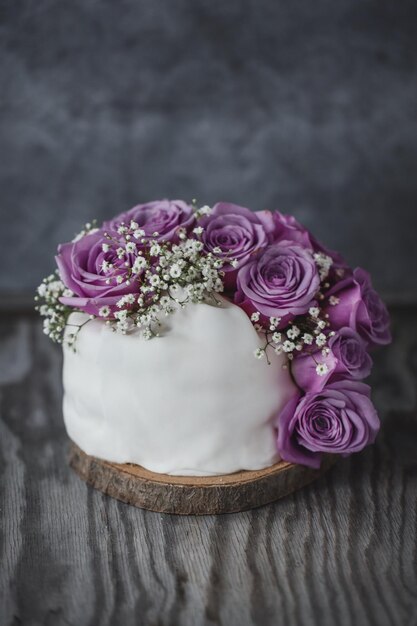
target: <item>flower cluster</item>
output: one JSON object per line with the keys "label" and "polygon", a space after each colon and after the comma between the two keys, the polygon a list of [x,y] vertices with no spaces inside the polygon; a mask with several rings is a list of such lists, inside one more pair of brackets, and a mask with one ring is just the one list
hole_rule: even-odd
{"label": "flower cluster", "polygon": [[65,287],[64,283],[60,279],[57,271],[44,279],[37,289],[35,300],[38,303],[35,308],[44,319],[43,324],[43,329],[45,334],[50,337],[52,341],[60,343],[65,326],[71,309],[60,302],[61,297],[68,297],[73,295],[71,291]]}
{"label": "flower cluster", "polygon": [[[319,467],[323,453],[349,454],[359,450],[374,440],[380,423],[370,400],[369,387],[360,381],[370,374],[372,361],[368,351],[374,346],[390,342],[389,319],[385,306],[373,288],[368,274],[360,268],[352,270],[338,253],[328,250],[292,217],[269,211],[254,211],[228,203],[200,207],[180,201],[162,200],[137,206],[98,227],[89,224],[73,241],[60,245],[56,259],[59,274],[48,277],[38,289],[39,311],[45,318],[44,331],[55,341],[61,341],[71,311],[78,310],[100,319],[114,330],[124,333],[139,327],[145,340],[160,335],[161,319],[187,304],[211,301],[221,304],[216,295],[220,293],[245,311],[258,334],[264,338],[264,346],[255,350],[255,357],[269,359],[275,353],[285,357],[284,367],[289,367],[298,390],[297,394],[277,417],[278,449],[283,460]],[[78,329],[65,335],[74,343]]]}

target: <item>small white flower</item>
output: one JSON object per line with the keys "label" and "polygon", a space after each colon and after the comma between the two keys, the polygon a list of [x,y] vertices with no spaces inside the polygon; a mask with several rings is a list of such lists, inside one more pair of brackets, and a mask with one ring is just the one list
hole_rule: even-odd
{"label": "small white flower", "polygon": [[109,317],[110,313],[110,307],[106,305],[104,306],[102,306],[99,310],[99,316],[104,318]]}
{"label": "small white flower", "polygon": [[145,327],[142,333],[144,339],[146,340],[150,340],[152,337],[152,333],[150,329]]}
{"label": "small white flower", "polygon": [[230,265],[234,268],[237,268],[239,264],[239,261],[237,259],[233,259],[230,261]]}
{"label": "small white flower", "polygon": [[275,326],[276,327],[280,323],[281,319],[280,317],[270,317],[269,320],[271,325]]}
{"label": "small white flower", "polygon": [[117,284],[121,284],[123,281],[123,277],[122,275],[118,275],[116,278],[116,280]]}
{"label": "small white flower", "polygon": [[43,297],[46,295],[47,291],[47,287],[45,283],[43,283],[37,287],[37,292],[41,297]]}
{"label": "small white flower", "polygon": [[171,266],[170,271],[170,276],[173,278],[179,278],[182,272],[180,265],[179,265],[176,263],[175,263]]}
{"label": "small white flower", "polygon": [[136,231],[139,227],[138,223],[132,220],[130,223],[130,228],[132,231]]}
{"label": "small white flower", "polygon": [[258,359],[262,359],[265,355],[265,350],[261,348],[257,348],[254,352],[254,356]]}
{"label": "small white flower", "polygon": [[260,318],[260,313],[258,312],[253,312],[251,316],[251,321],[254,322],[258,322]]}
{"label": "small white flower", "polygon": [[320,309],[317,307],[310,307],[309,312],[310,316],[314,318],[318,317],[320,313]]}
{"label": "small white flower", "polygon": [[323,376],[328,372],[328,368],[327,364],[323,363],[318,363],[316,367],[316,372],[319,376]]}
{"label": "small white flower", "polygon": [[300,333],[300,329],[296,326],[292,326],[287,332],[287,337],[288,335],[289,339],[293,339],[297,338]]}
{"label": "small white flower", "polygon": [[155,243],[151,246],[150,251],[150,255],[153,256],[158,256],[161,252],[161,247],[159,244]]}
{"label": "small white flower", "polygon": [[292,341],[286,340],[283,344],[283,350],[288,353],[293,351],[296,347],[294,343]]}
{"label": "small white flower", "polygon": [[126,244],[125,248],[127,253],[132,253],[136,252],[136,245],[134,242],[130,242]]}
{"label": "small white flower", "polygon": [[200,226],[198,226],[194,228],[193,231],[195,234],[200,235],[204,232],[204,228]]}
{"label": "small white flower", "polygon": [[128,229],[127,230],[126,226],[122,225],[120,226],[119,226],[117,230],[118,234],[123,235]]}
{"label": "small white flower", "polygon": [[212,210],[210,206],[205,205],[199,209],[199,213],[202,215],[206,215],[210,214]]}
{"label": "small white flower", "polygon": [[317,327],[321,329],[324,329],[326,326],[326,322],[323,320],[319,320],[317,323]]}
{"label": "small white flower", "polygon": [[314,338],[310,333],[305,333],[302,337],[302,341],[307,345],[312,345]]}
{"label": "small white flower", "polygon": [[331,306],[335,306],[335,305],[339,304],[340,300],[337,296],[331,295],[329,298],[329,302]]}
{"label": "small white flower", "polygon": [[215,247],[214,247],[212,251],[213,251],[213,254],[220,254],[222,253],[222,249],[218,246],[217,246]]}
{"label": "small white flower", "polygon": [[116,253],[119,259],[122,258],[125,254],[125,252],[124,248],[120,247],[118,249],[117,247]]}
{"label": "small white flower", "polygon": [[142,269],[143,269],[147,266],[147,262],[146,261],[142,256],[138,256],[135,260],[133,265],[132,268],[132,272],[136,274],[140,273]]}
{"label": "small white flower", "polygon": [[102,246],[102,251],[105,252],[105,253],[109,251],[110,247],[110,245],[106,243],[103,243]]}
{"label": "small white flower", "polygon": [[281,342],[282,338],[282,337],[281,333],[277,332],[276,332],[272,335],[272,339],[273,343],[279,344]]}
{"label": "small white flower", "polygon": [[154,274],[154,276],[153,274],[149,280],[149,283],[154,287],[158,287],[160,283],[160,279],[159,276]]}
{"label": "small white flower", "polygon": [[317,346],[321,347],[325,345],[326,341],[326,337],[325,334],[321,333],[316,337],[316,342]]}
{"label": "small white flower", "polygon": [[142,229],[138,229],[133,232],[133,235],[135,239],[139,239],[145,236],[145,231]]}

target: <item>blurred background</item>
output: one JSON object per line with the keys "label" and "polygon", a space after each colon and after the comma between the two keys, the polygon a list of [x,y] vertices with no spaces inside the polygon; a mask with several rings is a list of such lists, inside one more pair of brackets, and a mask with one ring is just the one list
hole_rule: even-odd
{"label": "blurred background", "polygon": [[417,49],[415,0],[390,1],[378,0],[293,0],[289,3],[275,0],[123,0],[113,1],[0,0],[0,213],[0,301],[30,304],[35,286],[54,267],[53,256],[58,242],[69,240],[87,220],[107,218],[140,202],[165,197],[198,200],[202,205],[224,199],[256,209],[276,209],[293,214],[328,245],[343,252],[350,262],[370,269],[376,286],[390,304],[417,302]]}

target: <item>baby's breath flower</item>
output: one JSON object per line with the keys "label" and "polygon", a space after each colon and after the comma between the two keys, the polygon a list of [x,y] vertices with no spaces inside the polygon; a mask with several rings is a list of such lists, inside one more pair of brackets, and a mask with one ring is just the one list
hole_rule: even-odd
{"label": "baby's breath flower", "polygon": [[179,278],[181,275],[181,270],[182,272],[180,265],[177,263],[176,263],[172,265],[170,269],[170,276],[173,278]]}
{"label": "baby's breath flower", "polygon": [[296,339],[299,335],[301,331],[300,330],[297,326],[292,326],[286,333],[289,339]]}
{"label": "baby's breath flower", "polygon": [[262,359],[265,355],[265,350],[261,348],[257,348],[254,352],[254,356],[258,359]]}
{"label": "baby's breath flower", "polygon": [[316,338],[316,343],[318,347],[321,347],[325,345],[326,341],[326,335],[322,333],[320,333]]}
{"label": "baby's breath flower", "polygon": [[309,310],[309,315],[314,318],[316,318],[318,317],[320,313],[320,309],[317,307],[310,307]]}
{"label": "baby's breath flower", "polygon": [[260,318],[260,313],[258,312],[253,312],[251,316],[251,321],[254,322],[258,322]]}
{"label": "baby's breath flower", "polygon": [[304,333],[302,337],[302,341],[307,345],[312,345],[314,338],[310,333]]}
{"label": "baby's breath flower", "polygon": [[134,242],[130,242],[130,241],[126,244],[125,248],[127,253],[134,253],[136,250],[136,245]]}
{"label": "baby's breath flower", "polygon": [[152,287],[158,287],[160,283],[160,279],[158,275],[155,274],[150,277],[149,281]]}
{"label": "baby's breath flower", "polygon": [[140,273],[143,269],[147,267],[147,263],[146,259],[141,256],[137,256],[135,260],[132,267],[132,271],[135,275],[136,274]]}
{"label": "baby's breath flower", "polygon": [[152,338],[152,333],[150,329],[150,328],[147,327],[143,329],[142,335],[145,340],[148,340]]}
{"label": "baby's breath flower", "polygon": [[329,298],[329,302],[331,306],[335,306],[335,305],[339,304],[340,300],[339,297],[335,296],[336,295],[331,295]]}
{"label": "baby's breath flower", "polygon": [[316,367],[316,372],[319,376],[323,376],[328,372],[328,368],[327,364],[323,363],[318,363]]}
{"label": "baby's breath flower", "polygon": [[106,306],[102,306],[99,310],[99,316],[102,317],[106,318],[110,316],[111,311],[109,306],[105,305]]}
{"label": "baby's breath flower", "polygon": [[281,342],[282,338],[282,334],[278,332],[276,332],[272,335],[272,339],[273,343],[278,344]]}
{"label": "baby's breath flower", "polygon": [[296,347],[294,342],[287,340],[285,340],[283,344],[283,350],[288,353],[292,352],[295,348]]}
{"label": "baby's breath flower", "polygon": [[327,277],[329,273],[331,267],[333,263],[333,261],[331,257],[324,254],[324,253],[319,252],[312,255],[318,268],[321,281],[324,281]]}
{"label": "baby's breath flower", "polygon": [[156,257],[161,253],[161,246],[157,243],[155,243],[151,246],[150,251],[150,255]]}

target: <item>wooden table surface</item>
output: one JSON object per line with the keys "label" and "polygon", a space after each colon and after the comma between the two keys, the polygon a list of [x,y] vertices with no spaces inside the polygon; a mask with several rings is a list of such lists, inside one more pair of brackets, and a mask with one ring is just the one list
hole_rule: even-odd
{"label": "wooden table surface", "polygon": [[268,625],[417,625],[417,310],[397,306],[392,310],[395,342],[375,355],[376,364],[372,378],[374,398],[384,424],[377,444],[361,454],[342,460],[316,483],[272,505],[248,512],[214,517],[178,517],[147,512],[119,503],[86,486],[66,465],[67,441],[62,420],[61,351],[42,335],[39,320],[28,314],[1,316],[0,325],[0,625],[94,626],[183,625],[221,624],[227,626]]}

